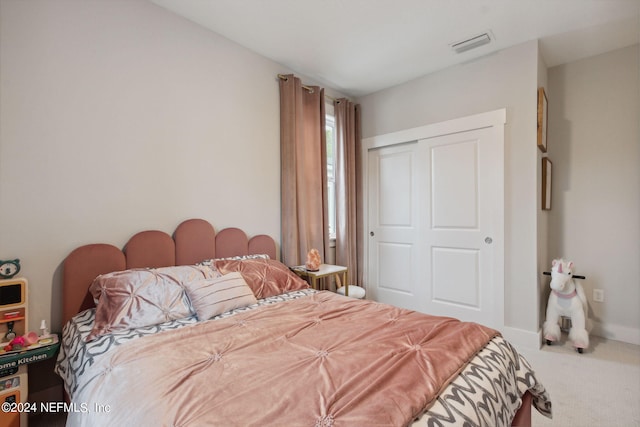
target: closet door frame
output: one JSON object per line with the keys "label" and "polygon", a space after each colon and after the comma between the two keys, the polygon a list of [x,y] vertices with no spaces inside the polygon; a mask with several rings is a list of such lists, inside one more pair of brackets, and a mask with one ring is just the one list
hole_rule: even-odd
{"label": "closet door frame", "polygon": [[492,232],[493,259],[492,263],[494,284],[493,295],[485,295],[484,298],[492,298],[496,303],[492,308],[495,312],[489,325],[500,330],[504,325],[504,244],[505,240],[504,231],[504,211],[505,207],[504,194],[504,126],[506,122],[506,108],[488,112],[381,135],[363,139],[362,159],[363,171],[363,206],[365,210],[364,221],[364,282],[368,287],[368,293],[374,299],[378,298],[376,286],[370,281],[370,251],[376,248],[370,246],[370,232],[375,225],[369,223],[369,201],[370,189],[369,175],[370,167],[369,162],[371,151],[385,147],[391,147],[403,144],[413,144],[425,139],[443,136],[470,131],[489,128],[497,144],[498,165],[503,165],[493,172],[496,185],[496,206],[494,212],[496,223],[500,225]]}

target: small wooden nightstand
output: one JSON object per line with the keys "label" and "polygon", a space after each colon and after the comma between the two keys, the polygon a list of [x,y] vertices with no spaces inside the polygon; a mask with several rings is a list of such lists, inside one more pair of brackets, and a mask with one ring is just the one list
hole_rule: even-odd
{"label": "small wooden nightstand", "polygon": [[[321,279],[332,276],[336,277],[336,288],[339,288],[347,284],[348,267],[326,264],[321,264],[318,271],[308,271],[304,265],[292,267],[292,270],[301,277],[308,280],[312,288],[317,289],[318,279]],[[345,289],[345,295],[348,296],[348,285]]]}

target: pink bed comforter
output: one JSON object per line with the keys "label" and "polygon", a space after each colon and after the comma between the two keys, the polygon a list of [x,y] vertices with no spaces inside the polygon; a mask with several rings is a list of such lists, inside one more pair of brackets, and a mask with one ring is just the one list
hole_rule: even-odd
{"label": "pink bed comforter", "polygon": [[[341,297],[329,292],[321,292],[311,296],[260,308],[233,316],[143,338],[118,347],[110,357],[104,357],[86,373],[91,380],[84,384],[74,398],[75,404],[87,406],[88,410],[69,414],[69,425],[240,426],[264,425],[309,426],[341,426],[406,425],[426,410],[444,387],[497,332],[477,324],[461,322],[450,318],[434,317],[373,302]],[[109,413],[99,412],[94,408],[108,408]]]}

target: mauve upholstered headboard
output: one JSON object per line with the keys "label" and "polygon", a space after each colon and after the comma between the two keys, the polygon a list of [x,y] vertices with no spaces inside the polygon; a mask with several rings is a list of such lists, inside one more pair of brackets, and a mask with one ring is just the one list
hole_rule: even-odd
{"label": "mauve upholstered headboard", "polygon": [[152,268],[193,264],[208,259],[254,254],[267,254],[273,259],[277,259],[276,244],[270,236],[258,235],[249,239],[243,231],[237,228],[227,228],[216,233],[212,225],[203,219],[191,219],[181,223],[175,230],[173,237],[164,232],[155,230],[140,232],[131,237],[123,250],[109,244],[90,244],[76,248],[65,259],[63,265],[63,325],[79,312],[95,306],[93,299],[88,291],[90,285],[98,275],[133,268]]}

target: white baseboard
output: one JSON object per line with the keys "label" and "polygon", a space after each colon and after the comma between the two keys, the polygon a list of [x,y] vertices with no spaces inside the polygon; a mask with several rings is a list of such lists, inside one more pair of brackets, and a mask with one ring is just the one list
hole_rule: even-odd
{"label": "white baseboard", "polygon": [[640,329],[636,328],[631,328],[624,326],[613,324],[603,323],[595,321],[592,321],[591,335],[599,336],[608,339],[625,342],[631,344],[640,345]]}
{"label": "white baseboard", "polygon": [[504,338],[517,347],[521,347],[531,349],[541,349],[542,335],[541,330],[535,331],[530,331],[504,326],[501,331]]}
{"label": "white baseboard", "polygon": [[[640,345],[640,329],[636,328],[631,328],[623,326],[592,321],[591,326],[590,335],[602,337],[608,339],[624,342],[636,345]],[[505,326],[501,331],[504,338],[505,338],[517,347],[522,347],[532,349],[540,349],[542,346],[542,329],[534,332]]]}

